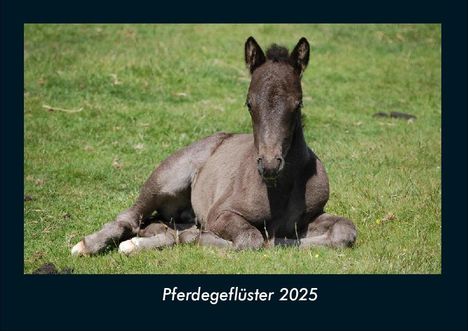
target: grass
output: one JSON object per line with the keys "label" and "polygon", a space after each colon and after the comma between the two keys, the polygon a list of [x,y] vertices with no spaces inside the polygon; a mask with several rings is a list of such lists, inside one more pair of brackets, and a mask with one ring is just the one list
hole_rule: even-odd
{"label": "grass", "polygon": [[[441,272],[441,47],[440,25],[26,25],[24,29],[24,192],[33,199],[24,203],[24,273],[30,273],[43,264],[51,261],[59,268],[73,268],[75,273],[283,273],[327,274],[370,273],[396,274]],[[179,246],[126,257],[115,251],[89,258],[71,258],[70,247],[85,235],[95,231],[134,201],[142,184],[155,166],[176,150],[216,131],[247,132],[251,130],[250,119],[244,105],[249,76],[243,62],[243,42],[252,34],[263,47],[275,42],[292,48],[301,36],[306,36],[311,43],[311,60],[303,79],[306,140],[325,164],[330,178],[331,196],[326,211],[353,219],[360,233],[354,249],[335,250],[323,248],[300,250],[293,248],[277,248],[258,251],[233,252],[192,246]],[[414,122],[387,118],[374,118],[373,112],[405,111],[418,117]],[[43,105],[78,111],[48,110]]]}

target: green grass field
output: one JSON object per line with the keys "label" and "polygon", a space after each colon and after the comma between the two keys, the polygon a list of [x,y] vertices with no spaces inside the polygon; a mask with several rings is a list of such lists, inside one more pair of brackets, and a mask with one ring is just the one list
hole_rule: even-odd
{"label": "green grass field", "polygon": [[[59,268],[73,268],[75,273],[240,273],[326,274],[371,273],[396,274],[441,272],[441,34],[440,25],[26,25],[24,31],[24,193],[33,199],[24,203],[24,273],[30,273],[45,263],[51,262]],[[252,34],[263,48],[275,42],[292,48],[303,35],[311,42],[311,59],[303,78],[305,132],[307,141],[324,163],[330,177],[331,195],[326,211],[351,218],[358,227],[358,240],[354,248],[345,250],[281,248],[237,252],[190,246],[179,246],[156,251],[147,251],[128,257],[120,255],[116,250],[95,257],[73,258],[69,249],[84,236],[97,230],[133,203],[142,184],[155,166],[177,149],[218,131],[249,132],[252,124],[244,104],[250,77],[243,61],[244,42]],[[374,112],[406,111],[417,116],[416,121],[373,117]]]}

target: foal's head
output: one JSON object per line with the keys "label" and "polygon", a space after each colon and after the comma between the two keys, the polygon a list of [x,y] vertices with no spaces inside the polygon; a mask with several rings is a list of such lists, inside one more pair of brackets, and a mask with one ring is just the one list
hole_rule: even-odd
{"label": "foal's head", "polygon": [[249,37],[245,44],[245,60],[252,76],[246,103],[252,119],[253,127],[254,141],[257,152],[257,163],[258,171],[265,181],[275,180],[285,165],[285,158],[289,150],[295,130],[300,126],[300,112],[302,104],[301,76],[309,61],[309,43],[305,38],[301,38],[290,55],[287,49],[273,44],[265,54],[253,37]]}

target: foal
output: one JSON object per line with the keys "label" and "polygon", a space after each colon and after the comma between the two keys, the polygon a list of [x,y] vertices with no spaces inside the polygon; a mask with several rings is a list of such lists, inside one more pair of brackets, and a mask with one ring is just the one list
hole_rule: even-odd
{"label": "foal", "polygon": [[[245,60],[252,76],[246,100],[246,105],[252,120],[253,134],[236,134],[218,133],[194,143],[170,156],[155,169],[142,188],[139,196],[133,206],[119,214],[115,220],[104,225],[101,230],[87,236],[72,248],[72,254],[81,255],[98,253],[110,245],[120,243],[120,251],[127,253],[140,249],[167,246],[179,242],[198,242],[203,245],[223,246],[238,249],[257,249],[267,244],[294,244],[304,247],[319,245],[334,247],[352,246],[356,238],[356,228],[350,220],[323,212],[329,197],[328,179],[322,163],[305,142],[301,120],[302,94],[301,77],[308,63],[310,48],[307,39],[301,38],[290,55],[286,48],[274,45],[265,53],[251,36],[245,43]],[[204,231],[195,228],[179,229],[156,223],[141,232],[139,225],[141,220],[156,212],[163,221],[171,220],[180,225],[190,219],[195,220]]]}

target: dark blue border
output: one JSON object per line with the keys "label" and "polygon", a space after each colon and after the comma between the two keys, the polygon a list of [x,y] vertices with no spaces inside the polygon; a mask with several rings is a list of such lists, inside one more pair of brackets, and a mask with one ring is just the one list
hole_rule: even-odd
{"label": "dark blue border", "polygon": [[[2,1],[1,20],[1,172],[1,291],[1,330],[92,330],[96,329],[129,330],[149,329],[238,330],[293,330],[298,329],[339,330],[466,330],[467,324],[467,255],[467,170],[467,42],[467,7],[465,1],[404,1],[326,2],[320,4],[243,2],[217,3],[203,6],[198,2],[167,4],[134,2],[128,3],[83,0],[78,2],[56,1]],[[333,275],[289,276],[285,275],[201,276],[164,275],[156,276],[24,276],[23,270],[23,24],[33,22],[310,22],[367,23],[371,22],[442,23],[443,63],[442,85],[443,89],[442,126],[443,258],[442,275],[409,275],[403,276],[363,275],[337,276]],[[191,291],[200,285],[207,290],[217,290],[232,286],[276,290],[282,287],[320,287],[319,301],[309,304],[271,302],[262,304],[234,303],[217,305],[185,303],[162,303],[160,299],[163,287],[177,286]]]}

